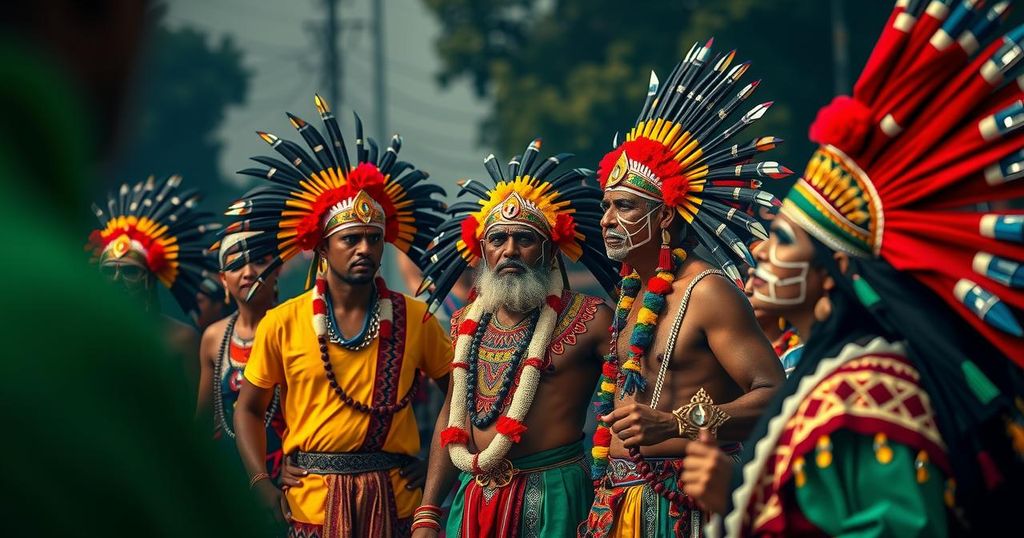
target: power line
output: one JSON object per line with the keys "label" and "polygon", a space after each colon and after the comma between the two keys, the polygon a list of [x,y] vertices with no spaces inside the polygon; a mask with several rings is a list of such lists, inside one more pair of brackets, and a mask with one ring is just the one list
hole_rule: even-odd
{"label": "power line", "polygon": [[[389,104],[413,113],[431,117],[440,121],[447,121],[458,123],[458,119],[450,116],[459,116],[471,121],[478,121],[482,115],[469,110],[443,105],[429,101],[406,90],[401,86],[389,84],[388,90],[402,99],[392,99]],[[357,63],[350,64],[359,71],[370,68],[365,64]],[[416,106],[406,105],[403,100]],[[431,111],[438,115],[430,115]],[[361,77],[352,77],[357,79]]]}

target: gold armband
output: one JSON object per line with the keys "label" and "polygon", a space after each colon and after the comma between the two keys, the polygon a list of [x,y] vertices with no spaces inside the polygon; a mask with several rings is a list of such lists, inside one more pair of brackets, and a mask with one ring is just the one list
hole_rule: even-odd
{"label": "gold armband", "polygon": [[671,412],[677,420],[679,431],[679,436],[686,439],[697,440],[699,429],[706,428],[715,436],[719,427],[727,421],[730,417],[717,406],[703,388],[700,388],[689,403]]}

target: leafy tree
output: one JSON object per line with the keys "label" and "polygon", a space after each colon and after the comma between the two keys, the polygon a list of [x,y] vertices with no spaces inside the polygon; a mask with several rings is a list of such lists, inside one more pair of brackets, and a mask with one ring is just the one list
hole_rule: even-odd
{"label": "leafy tree", "polygon": [[[723,0],[712,2],[643,0],[627,2],[612,0],[423,0],[440,21],[443,29],[435,45],[444,65],[438,76],[442,84],[461,78],[470,79],[479,94],[493,97],[493,110],[481,127],[481,141],[498,148],[507,157],[522,150],[531,138],[541,135],[553,151],[573,151],[579,155],[576,165],[594,168],[602,155],[609,150],[614,132],[627,130],[637,115],[646,91],[649,73],[653,68],[664,78],[693,42],[715,37],[715,52],[738,48],[737,61],[750,60],[754,63],[742,81],[765,80],[749,103],[774,100],[775,106],[748,135],[773,134],[788,140],[772,157],[799,172],[812,150],[805,133],[817,110],[834,95],[832,37],[830,2]],[[844,13],[849,35],[849,84],[865,60],[892,6],[887,3],[846,2]],[[789,182],[765,185],[777,193],[785,192]]]}
{"label": "leafy tree", "polygon": [[163,176],[180,173],[188,185],[200,187],[207,193],[207,207],[220,207],[238,193],[224,182],[218,167],[218,163],[223,144],[216,136],[229,106],[245,103],[251,75],[242,64],[242,52],[228,36],[214,42],[205,34],[195,29],[186,27],[172,30],[161,25],[154,30],[147,57],[142,65],[134,114],[124,144],[117,182],[141,180],[151,174]]}

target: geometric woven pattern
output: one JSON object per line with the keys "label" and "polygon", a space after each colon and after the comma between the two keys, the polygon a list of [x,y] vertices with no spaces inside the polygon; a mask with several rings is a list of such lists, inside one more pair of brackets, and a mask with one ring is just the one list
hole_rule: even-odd
{"label": "geometric woven pattern", "polygon": [[757,481],[749,504],[748,517],[755,532],[771,527],[772,523],[783,515],[784,509],[780,493],[793,474],[793,460],[813,450],[818,439],[841,429],[851,430],[869,436],[882,432],[895,441],[927,452],[936,466],[948,469],[944,445],[938,430],[928,395],[919,386],[919,373],[904,358],[896,355],[870,355],[851,360],[820,382],[800,404],[796,412],[787,422],[775,448]]}

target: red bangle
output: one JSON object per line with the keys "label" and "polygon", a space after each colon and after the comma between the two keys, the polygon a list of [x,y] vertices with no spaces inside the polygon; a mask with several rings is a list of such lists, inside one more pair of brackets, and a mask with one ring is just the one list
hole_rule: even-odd
{"label": "red bangle", "polygon": [[439,522],[429,519],[424,519],[416,521],[412,525],[410,529],[414,531],[420,528],[428,528],[440,532],[441,526]]}

